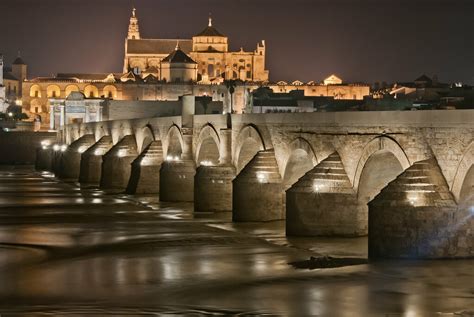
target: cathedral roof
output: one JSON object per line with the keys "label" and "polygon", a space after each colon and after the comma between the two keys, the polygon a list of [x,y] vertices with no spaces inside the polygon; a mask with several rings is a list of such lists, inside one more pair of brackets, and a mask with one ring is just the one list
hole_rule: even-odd
{"label": "cathedral roof", "polygon": [[26,64],[23,59],[19,56],[14,60],[13,65],[26,65]]}
{"label": "cathedral roof", "polygon": [[432,81],[433,80],[426,75],[424,74],[422,75],[416,79],[415,78],[415,82],[424,82],[431,83]]}
{"label": "cathedral roof", "polygon": [[[137,40],[129,39],[127,42],[127,54],[169,54],[169,52],[173,51],[176,45],[177,39],[141,39]],[[192,51],[192,40],[184,39],[186,40],[179,40],[180,46],[182,51],[188,53]]]}
{"label": "cathedral roof", "polygon": [[177,63],[186,63],[197,64],[194,60],[185,53],[178,47],[176,47],[176,49],[170,54],[162,60],[162,62]]}
{"label": "cathedral roof", "polygon": [[209,18],[209,23],[207,27],[202,31],[198,34],[195,36],[201,36],[220,37],[225,37],[225,35],[224,35],[218,31],[215,27],[212,26],[212,20],[213,19]]}
{"label": "cathedral roof", "polygon": [[6,80],[11,80],[18,81],[18,79],[9,72],[3,72],[3,78]]}
{"label": "cathedral roof", "polygon": [[157,77],[152,74],[147,75],[144,79],[143,77],[143,80],[146,83],[155,83],[159,81]]}

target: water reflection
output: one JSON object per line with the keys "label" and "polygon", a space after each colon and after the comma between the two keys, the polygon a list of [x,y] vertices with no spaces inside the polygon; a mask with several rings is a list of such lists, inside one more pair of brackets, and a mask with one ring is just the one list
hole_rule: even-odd
{"label": "water reflection", "polygon": [[[231,224],[229,214],[193,216],[191,204],[162,204],[154,197],[140,197],[137,204],[128,196],[114,196],[89,188],[80,191],[64,183],[47,184],[45,180],[33,173],[17,175],[11,172],[7,179],[30,179],[22,185],[17,182],[16,188],[24,196],[23,200],[12,197],[11,192],[0,190],[0,244],[0,312],[13,311],[19,312],[41,306],[42,311],[50,311],[54,315],[70,312],[108,312],[142,315],[148,312],[173,313],[183,315],[211,313],[232,314],[242,313],[305,316],[426,316],[472,310],[473,260],[452,261],[389,262],[319,270],[296,270],[287,263],[306,259],[315,254],[366,256],[366,239],[289,239],[284,236],[284,222],[260,224]],[[45,192],[38,205],[38,197],[28,197],[37,187],[52,189]],[[8,187],[0,174],[0,189]],[[48,195],[53,192],[63,196]]]}

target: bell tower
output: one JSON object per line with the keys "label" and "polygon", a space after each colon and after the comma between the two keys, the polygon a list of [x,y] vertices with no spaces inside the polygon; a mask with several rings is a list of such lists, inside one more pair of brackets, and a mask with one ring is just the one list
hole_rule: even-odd
{"label": "bell tower", "polygon": [[132,12],[132,16],[131,16],[128,30],[128,34],[127,39],[140,39],[140,34],[139,29],[138,20],[136,16],[136,8],[133,8]]}

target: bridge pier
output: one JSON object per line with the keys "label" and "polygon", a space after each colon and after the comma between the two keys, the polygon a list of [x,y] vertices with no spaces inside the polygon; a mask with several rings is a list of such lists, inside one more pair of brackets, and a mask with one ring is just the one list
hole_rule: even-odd
{"label": "bridge pier", "polygon": [[194,210],[198,212],[213,211],[211,212],[232,211],[232,181],[235,177],[236,171],[232,164],[231,151],[231,138],[232,128],[220,129],[219,166],[201,166],[197,169],[195,177],[194,198]]}
{"label": "bridge pier", "polygon": [[113,144],[112,137],[108,135],[104,136],[87,150],[82,154],[81,159],[79,182],[85,184],[99,184],[101,176],[102,168],[102,156],[106,153],[112,148]]}
{"label": "bridge pier", "polygon": [[161,201],[176,202],[192,202],[194,199],[194,178],[196,171],[196,167],[194,161],[190,160],[180,160],[176,161],[167,161],[163,162],[160,172],[160,184],[159,182],[160,198]]}
{"label": "bridge pier", "polygon": [[179,160],[168,160],[163,163],[160,172],[160,201],[177,202],[192,202],[194,199],[194,177],[196,173],[196,165],[192,158],[192,129],[187,128],[183,128],[183,147],[181,157]]}
{"label": "bridge pier", "polygon": [[255,156],[244,168],[240,173],[233,181],[233,191],[232,195],[233,213],[233,221],[241,222],[262,221],[267,221],[284,219],[283,204],[283,185],[281,176],[279,172],[274,150],[268,150],[259,151]]}
{"label": "bridge pier", "polygon": [[198,167],[195,175],[194,202],[194,210],[197,212],[203,212],[210,211],[215,212],[228,211],[232,211],[232,181],[235,177],[236,172],[234,167],[231,164],[226,166],[202,166]]}
{"label": "bridge pier", "polygon": [[61,168],[59,172],[59,178],[75,181],[79,179],[80,172],[81,158],[82,153],[83,153],[95,143],[95,138],[93,134],[88,134],[81,137],[75,141],[63,152],[61,160]]}
{"label": "bridge pier", "polygon": [[135,137],[132,135],[126,135],[103,156],[101,180],[100,181],[100,187],[106,189],[119,189],[123,190],[126,189],[131,173],[131,163],[138,156]]}
{"label": "bridge pier", "polygon": [[367,210],[359,202],[346,173],[340,157],[337,153],[333,153],[307,173],[286,192],[286,234],[292,236],[358,236],[367,234]]}
{"label": "bridge pier", "polygon": [[460,209],[457,205],[435,158],[416,162],[386,187],[369,204],[369,258],[373,259],[382,258],[443,258],[470,257],[474,256],[474,239],[472,214],[467,210]]}
{"label": "bridge pier", "polygon": [[160,171],[163,160],[163,149],[161,140],[157,140],[150,143],[137,158],[133,161],[130,178],[126,192],[130,194],[137,194],[160,193]]}

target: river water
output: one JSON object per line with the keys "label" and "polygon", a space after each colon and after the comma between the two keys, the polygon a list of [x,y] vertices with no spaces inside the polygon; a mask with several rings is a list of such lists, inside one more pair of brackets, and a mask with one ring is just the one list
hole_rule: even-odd
{"label": "river water", "polygon": [[[252,315],[313,316],[474,316],[474,260],[438,261],[396,261],[367,263],[367,239],[285,238],[284,222],[232,224],[230,214],[192,214],[193,204],[167,204],[158,202],[156,197],[128,196],[100,191],[96,188],[80,188],[75,184],[60,182],[47,173],[39,173],[27,168],[5,168],[0,169],[0,316],[187,316]],[[311,257],[328,256],[354,259],[363,264],[311,270],[288,264],[307,260]]]}

